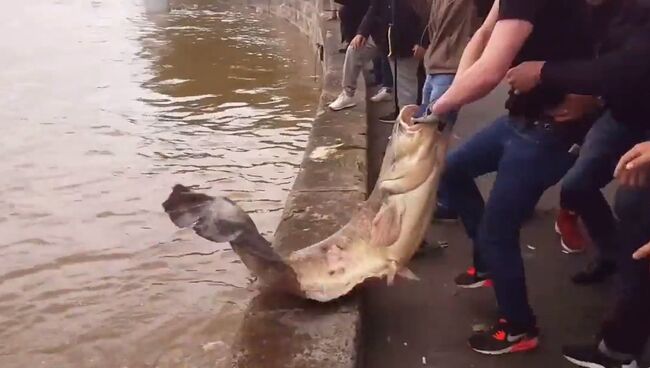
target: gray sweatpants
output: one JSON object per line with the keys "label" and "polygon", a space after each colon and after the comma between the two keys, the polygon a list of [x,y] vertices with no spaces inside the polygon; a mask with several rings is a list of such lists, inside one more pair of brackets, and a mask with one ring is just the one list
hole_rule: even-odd
{"label": "gray sweatpants", "polygon": [[[398,103],[400,108],[410,104],[416,104],[417,100],[418,88],[417,72],[419,61],[413,57],[408,58],[398,58],[397,61],[397,84],[396,82]],[[391,68],[394,72],[394,60],[390,57]]]}
{"label": "gray sweatpants", "polygon": [[371,36],[362,48],[355,49],[350,46],[348,46],[345,57],[343,68],[342,85],[343,89],[348,96],[354,96],[356,92],[358,79],[365,65],[372,61],[377,56],[379,51]]}

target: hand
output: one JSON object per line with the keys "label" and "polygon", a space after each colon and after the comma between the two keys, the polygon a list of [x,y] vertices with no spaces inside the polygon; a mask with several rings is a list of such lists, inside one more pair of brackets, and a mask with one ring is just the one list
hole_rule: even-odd
{"label": "hand", "polygon": [[413,48],[413,56],[418,60],[423,60],[425,55],[426,49],[419,45],[415,45]]}
{"label": "hand", "polygon": [[638,187],[645,186],[649,184],[648,180],[650,175],[650,141],[646,141],[635,146],[625,154],[621,158],[618,163],[614,172],[614,177],[618,179],[621,184],[634,187]]}
{"label": "hand", "polygon": [[359,49],[363,47],[366,43],[367,39],[362,35],[359,34],[355,36],[350,43],[350,46],[354,49]]}
{"label": "hand", "polygon": [[649,242],[634,253],[633,256],[634,259],[639,260],[643,258],[650,258],[650,242]]}
{"label": "hand", "polygon": [[539,84],[541,79],[541,71],[545,63],[542,61],[531,61],[527,62],[524,62],[515,67],[511,68],[506,74],[506,80],[514,90],[516,94],[529,92]]}
{"label": "hand", "polygon": [[601,106],[601,102],[596,97],[583,95],[568,94],[560,105],[550,111],[550,114],[556,122],[561,123],[573,121],[577,120],[585,116],[598,110]]}

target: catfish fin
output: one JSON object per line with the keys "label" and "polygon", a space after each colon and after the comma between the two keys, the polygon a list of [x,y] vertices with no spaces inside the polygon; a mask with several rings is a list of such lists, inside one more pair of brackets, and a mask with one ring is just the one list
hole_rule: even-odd
{"label": "catfish fin", "polygon": [[403,268],[397,272],[397,275],[403,278],[413,281],[420,281],[420,278],[408,268],[405,267]]}
{"label": "catfish fin", "polygon": [[395,277],[397,273],[397,263],[394,261],[389,261],[389,271],[387,275],[387,284],[388,286],[392,286],[394,282]]}
{"label": "catfish fin", "polygon": [[372,222],[370,245],[382,247],[388,247],[397,241],[401,232],[401,218],[402,214],[394,203],[389,205],[384,205],[379,211]]}

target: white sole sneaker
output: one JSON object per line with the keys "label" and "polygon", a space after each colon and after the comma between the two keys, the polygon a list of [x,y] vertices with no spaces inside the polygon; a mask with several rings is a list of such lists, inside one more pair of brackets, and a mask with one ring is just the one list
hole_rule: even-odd
{"label": "white sole sneaker", "polygon": [[340,111],[344,109],[351,108],[356,106],[356,103],[351,103],[335,107],[329,106],[331,110],[336,111]]}
{"label": "white sole sneaker", "polygon": [[[598,363],[580,361],[576,359],[564,355],[565,359],[566,359],[570,362],[580,367],[587,368],[608,368]],[[629,364],[625,364],[621,365],[621,368],[638,368],[638,364],[634,361]]]}
{"label": "white sole sneaker", "polygon": [[381,89],[378,93],[371,97],[370,100],[372,102],[377,103],[385,101],[389,101],[393,98],[392,93],[386,92],[386,90],[385,89]]}
{"label": "white sole sneaker", "polygon": [[329,104],[329,108],[334,111],[339,111],[344,109],[353,107],[357,104],[353,97],[348,96],[343,93],[338,96],[336,100]]}

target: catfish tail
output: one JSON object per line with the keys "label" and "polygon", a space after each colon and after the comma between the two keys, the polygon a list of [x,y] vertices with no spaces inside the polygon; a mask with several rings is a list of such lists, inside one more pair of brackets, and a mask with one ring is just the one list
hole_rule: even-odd
{"label": "catfish tail", "polygon": [[214,197],[201,193],[194,192],[190,188],[177,184],[173,188],[171,193],[162,206],[174,224],[180,228],[192,227],[196,234],[206,239],[216,242],[229,242],[232,248],[249,270],[255,274],[265,284],[277,284],[294,291],[299,290],[296,274],[286,263],[282,257],[274,251],[270,242],[261,235],[253,221],[247,213],[231,200],[225,197]]}

